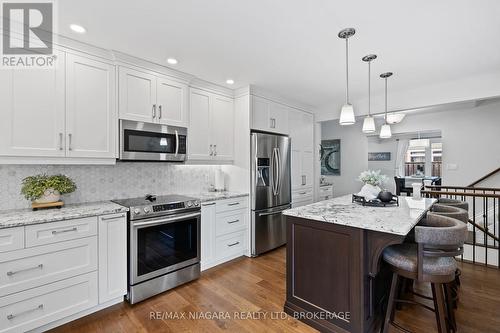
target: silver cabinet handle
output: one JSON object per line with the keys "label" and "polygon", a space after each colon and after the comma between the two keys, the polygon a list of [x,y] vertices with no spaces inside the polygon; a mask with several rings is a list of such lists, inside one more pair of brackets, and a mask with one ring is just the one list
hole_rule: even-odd
{"label": "silver cabinet handle", "polygon": [[211,143],[209,150],[210,157],[211,156],[213,156],[213,146]]}
{"label": "silver cabinet handle", "polygon": [[77,231],[77,227],[74,227],[74,228],[62,230],[56,231],[57,230],[52,231],[52,234],[55,235],[68,232],[72,232]]}
{"label": "silver cabinet handle", "polygon": [[307,194],[307,192],[301,192],[298,194],[303,195]]}
{"label": "silver cabinet handle", "polygon": [[61,131],[59,134],[59,150],[61,150],[62,152],[63,148],[63,134]]}
{"label": "silver cabinet handle", "polygon": [[227,244],[228,247],[232,247],[237,245],[241,243],[238,241],[236,242],[231,244]]}
{"label": "silver cabinet handle", "polygon": [[7,274],[7,276],[11,276],[16,274],[19,273],[28,271],[37,269],[41,269],[43,268],[43,264],[39,264],[39,265],[33,267],[22,269],[15,271],[9,271],[5,274]]}
{"label": "silver cabinet handle", "polygon": [[152,109],[152,117],[153,119],[156,118],[156,104],[153,104]]}
{"label": "silver cabinet handle", "polygon": [[179,155],[178,154],[179,146],[179,137],[178,132],[179,131],[175,130],[175,141],[176,139],[175,148],[175,156]]}
{"label": "silver cabinet handle", "polygon": [[229,203],[228,206],[233,206],[241,204],[238,202],[234,202],[236,203]]}
{"label": "silver cabinet handle", "polygon": [[216,149],[217,145],[213,145],[214,151],[214,156],[217,156],[217,150]]}
{"label": "silver cabinet handle", "polygon": [[107,217],[101,217],[101,220],[104,221],[116,219],[125,217],[125,214],[121,214],[117,216]]}
{"label": "silver cabinet handle", "polygon": [[70,132],[68,135],[68,150],[70,150],[71,152],[72,148],[72,135]]}
{"label": "silver cabinet handle", "polygon": [[36,308],[31,309],[21,312],[20,312],[16,314],[11,314],[7,315],[7,319],[10,320],[14,319],[16,317],[33,312],[34,311],[43,309],[43,304],[39,304]]}
{"label": "silver cabinet handle", "polygon": [[157,118],[161,119],[162,117],[162,105],[160,105],[158,106],[159,112],[159,117]]}
{"label": "silver cabinet handle", "polygon": [[201,205],[203,206],[212,206],[216,204],[215,202],[210,202],[212,203],[205,203]]}
{"label": "silver cabinet handle", "polygon": [[238,218],[237,220],[229,221],[226,223],[231,224],[236,223],[240,221]]}
{"label": "silver cabinet handle", "polygon": [[303,186],[307,184],[306,179],[306,175],[302,175],[301,178],[302,176],[302,184]]}
{"label": "silver cabinet handle", "polygon": [[274,118],[270,118],[270,128],[274,128],[273,129],[276,127],[276,119]]}

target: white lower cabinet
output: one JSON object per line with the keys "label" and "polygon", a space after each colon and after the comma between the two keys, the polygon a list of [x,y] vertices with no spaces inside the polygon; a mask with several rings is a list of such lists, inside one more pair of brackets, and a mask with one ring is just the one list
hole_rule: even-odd
{"label": "white lower cabinet", "polygon": [[99,244],[99,302],[102,303],[122,296],[127,293],[127,223],[125,214],[116,214],[118,215],[99,216],[99,230],[98,234]]}
{"label": "white lower cabinet", "polygon": [[206,203],[202,204],[201,239],[201,269],[204,270],[246,254],[248,249],[247,239],[248,221],[248,197],[241,198],[229,199]]}
{"label": "white lower cabinet", "polygon": [[0,332],[24,332],[77,313],[97,305],[98,299],[97,272],[95,271],[90,273],[63,280],[6,296],[0,298]]}
{"label": "white lower cabinet", "polygon": [[0,332],[22,332],[61,322],[70,317],[74,319],[120,301],[127,291],[127,227],[126,214],[122,213],[30,225],[23,227],[0,229]]}

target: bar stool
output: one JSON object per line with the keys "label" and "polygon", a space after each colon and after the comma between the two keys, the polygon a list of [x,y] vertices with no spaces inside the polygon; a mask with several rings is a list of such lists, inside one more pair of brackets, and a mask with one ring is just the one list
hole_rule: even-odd
{"label": "bar stool", "polygon": [[[450,292],[450,282],[454,282],[457,266],[454,257],[463,253],[463,245],[465,241],[467,228],[465,224],[458,220],[450,217],[437,215],[433,213],[428,213],[427,218],[415,227],[415,238],[416,244],[406,243],[390,246],[383,251],[383,260],[389,264],[393,273],[390,291],[383,329],[384,333],[388,332],[389,324],[405,331],[401,326],[394,322],[396,303],[407,303],[420,305],[435,313],[439,333],[455,331],[454,308],[450,298],[444,298],[444,287]],[[432,298],[415,293],[416,296],[434,300],[434,308],[412,300],[397,298],[399,282],[401,278],[416,280],[422,282],[430,282],[432,291]]]}
{"label": "bar stool", "polygon": [[443,205],[456,207],[461,208],[467,211],[469,210],[469,206],[467,202],[459,200],[447,198],[438,198],[438,202],[436,203]]}

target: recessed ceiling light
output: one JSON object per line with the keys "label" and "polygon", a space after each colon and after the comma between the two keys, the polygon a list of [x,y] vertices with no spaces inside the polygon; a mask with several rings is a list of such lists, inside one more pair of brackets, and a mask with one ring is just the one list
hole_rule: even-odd
{"label": "recessed ceiling light", "polygon": [[75,24],[71,24],[70,27],[70,29],[77,33],[78,33],[82,34],[86,32],[86,29],[82,26]]}
{"label": "recessed ceiling light", "polygon": [[230,85],[234,84],[234,80],[230,79],[228,79],[227,78],[226,83]]}
{"label": "recessed ceiling light", "polygon": [[167,63],[168,63],[172,65],[176,65],[178,62],[178,60],[174,58],[169,58],[167,59]]}

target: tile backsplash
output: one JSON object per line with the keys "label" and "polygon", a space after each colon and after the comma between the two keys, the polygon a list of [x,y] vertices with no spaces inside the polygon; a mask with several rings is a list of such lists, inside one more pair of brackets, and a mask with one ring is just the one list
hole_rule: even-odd
{"label": "tile backsplash", "polygon": [[23,197],[20,193],[22,179],[28,176],[43,173],[50,174],[65,174],[74,180],[77,185],[77,190],[73,193],[64,195],[63,200],[67,203],[89,202],[142,196],[148,193],[159,194],[167,194],[172,193],[183,194],[204,192],[213,184],[215,171],[219,166],[195,165],[186,165],[163,163],[133,163],[119,162],[115,165],[91,165],[87,166],[79,165],[0,165],[0,210],[23,208],[29,207],[30,202]]}

